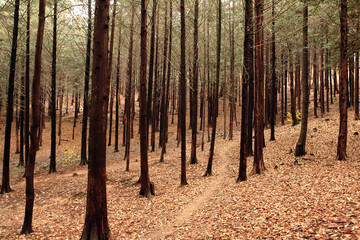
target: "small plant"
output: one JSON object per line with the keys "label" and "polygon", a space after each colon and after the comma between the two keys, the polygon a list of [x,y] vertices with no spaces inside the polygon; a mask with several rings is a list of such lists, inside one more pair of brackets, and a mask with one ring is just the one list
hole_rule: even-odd
{"label": "small plant", "polygon": [[[298,124],[301,119],[301,113],[302,112],[298,111],[296,113],[296,121],[295,125]],[[291,124],[293,124],[292,115],[290,112],[287,112],[287,122]]]}
{"label": "small plant", "polygon": [[79,154],[75,153],[72,149],[68,150],[65,150],[65,151],[62,157],[58,159],[58,164],[61,166],[66,166],[73,165],[79,162],[80,162],[81,158]]}

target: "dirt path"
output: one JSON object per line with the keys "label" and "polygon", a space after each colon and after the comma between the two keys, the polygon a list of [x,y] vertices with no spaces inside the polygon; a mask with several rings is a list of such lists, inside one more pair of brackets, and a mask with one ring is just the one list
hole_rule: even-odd
{"label": "dirt path", "polygon": [[[191,218],[197,210],[203,209],[209,199],[216,194],[218,189],[220,189],[225,181],[231,174],[229,169],[230,161],[231,160],[228,154],[229,150],[230,151],[239,144],[238,141],[228,141],[220,148],[215,148],[215,163],[216,171],[214,175],[214,167],[213,170],[213,176],[211,176],[212,179],[210,183],[205,182],[202,184],[206,184],[210,187],[205,188],[206,190],[200,195],[195,198],[188,204],[185,207],[173,220],[159,229],[144,236],[145,239],[163,239],[167,237],[173,233],[179,227],[184,225],[189,221],[191,221]],[[221,156],[221,159],[218,158]]]}

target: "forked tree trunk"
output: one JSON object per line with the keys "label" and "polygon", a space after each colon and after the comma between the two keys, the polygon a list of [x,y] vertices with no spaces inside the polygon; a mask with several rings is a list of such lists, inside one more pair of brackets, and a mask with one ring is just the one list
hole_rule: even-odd
{"label": "forked tree trunk", "polygon": [[309,90],[308,92],[309,87],[308,80],[309,64],[308,57],[309,59],[308,52],[308,0],[304,0],[303,15],[303,38],[302,61],[303,61],[302,68],[302,89],[303,93],[301,119],[301,128],[299,138],[296,147],[295,152],[295,156],[301,156],[306,154],[306,140],[307,132],[308,118],[309,96]]}
{"label": "forked tree trunk", "polygon": [[346,160],[347,131],[347,102],[346,104],[347,98],[346,94],[347,82],[347,41],[348,37],[347,12],[347,0],[340,0],[340,41],[341,39],[340,46],[340,72],[339,95],[340,93],[339,100],[340,122],[338,141],[337,150],[337,160]]}
{"label": "forked tree trunk", "polygon": [[51,95],[51,145],[50,166],[49,173],[57,172],[56,171],[56,62],[57,40],[57,0],[54,0],[54,5],[53,9],[54,9],[53,29],[53,33],[52,66],[52,70]]}
{"label": "forked tree trunk", "polygon": [[24,222],[22,227],[21,234],[29,234],[33,232],[32,225],[33,208],[35,195],[34,192],[34,173],[36,154],[38,148],[39,142],[38,131],[40,124],[40,91],[41,69],[42,49],[44,29],[45,27],[45,14],[46,0],[39,0],[39,16],[37,36],[36,45],[35,56],[35,60],[34,75],[32,87],[32,119],[30,136],[31,140],[31,144],[29,154],[29,158],[26,167],[25,178],[26,176],[26,201]]}
{"label": "forked tree trunk", "polygon": [[[83,111],[82,137],[81,144],[81,160],[80,165],[84,165],[87,164],[87,136],[88,116],[88,111],[89,103],[88,96],[89,88],[90,70],[91,44],[92,38],[91,40],[92,32],[92,23],[91,16],[92,18],[91,4],[91,0],[88,0],[88,20],[87,39],[86,58],[85,69],[84,90]],[[62,108],[62,100],[61,103],[60,108]]]}
{"label": "forked tree trunk", "polygon": [[4,149],[3,166],[2,183],[1,190],[0,194],[7,193],[11,191],[10,184],[10,152],[11,132],[11,128],[13,117],[13,109],[14,91],[14,87],[16,66],[17,48],[18,34],[19,12],[19,0],[15,0],[14,17],[14,23],[12,37],[12,44],[10,62],[10,69],[8,86],[7,105],[7,114],[6,119],[5,138]]}

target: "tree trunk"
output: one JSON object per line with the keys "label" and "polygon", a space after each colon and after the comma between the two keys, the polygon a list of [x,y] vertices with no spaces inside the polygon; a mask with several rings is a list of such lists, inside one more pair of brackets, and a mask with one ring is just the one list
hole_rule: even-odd
{"label": "tree trunk", "polygon": [[112,19],[111,31],[110,42],[109,61],[109,68],[108,72],[110,81],[111,88],[110,105],[110,114],[109,127],[109,131],[108,146],[112,145],[111,144],[112,127],[113,111],[113,100],[115,93],[114,88],[115,90],[115,88],[114,84],[111,84],[112,71],[113,59],[114,38],[115,34],[116,16],[116,12],[117,0],[114,0],[113,6]]}
{"label": "tree trunk", "polygon": [[250,24],[249,26],[249,30],[251,34],[249,36],[249,46],[250,44],[252,50],[249,53],[249,78],[248,82],[249,88],[248,103],[249,101],[248,108],[248,120],[247,141],[247,156],[252,156],[253,154],[253,147],[252,149],[253,143],[253,130],[254,108],[254,76],[255,78],[254,71],[254,38],[253,29],[254,31],[253,22],[253,14],[249,15],[249,20]]}
{"label": "tree trunk", "polygon": [[[92,24],[91,15],[92,17],[91,8],[91,0],[88,0],[88,19],[87,40],[86,57],[85,70],[84,89],[83,110],[83,119],[82,130],[81,151],[81,160],[80,165],[84,165],[87,164],[87,134],[89,103],[88,96],[89,88],[90,70],[91,44],[92,38],[91,40],[92,32]],[[61,109],[62,107],[62,101],[61,103]]]}
{"label": "tree trunk", "polygon": [[24,166],[24,114],[25,96],[25,78],[23,75],[21,78],[20,98],[20,109],[19,116],[20,134],[20,149],[19,154],[20,152],[19,158],[19,162],[18,166]]}
{"label": "tree trunk", "polygon": [[360,119],[359,114],[359,66],[359,52],[356,52],[355,63],[355,120],[359,120]]}
{"label": "tree trunk", "polygon": [[264,72],[263,49],[263,14],[264,0],[255,0],[255,12],[256,16],[255,25],[255,63],[256,67],[255,88],[255,127],[254,125],[255,133],[255,140],[254,161],[254,165],[251,174],[260,174],[266,170],[263,159],[264,132],[264,108],[263,104],[264,98]]}
{"label": "tree trunk", "polygon": [[320,105],[322,117],[325,112],[325,99],[324,94],[325,96],[324,89],[324,56],[324,50],[322,47],[321,51],[320,64],[321,68],[320,73]]}
{"label": "tree trunk", "polygon": [[328,112],[330,111],[329,106],[330,102],[329,91],[329,67],[328,69],[329,61],[329,53],[328,55],[329,50],[327,49],[326,48],[325,55],[325,70],[324,68],[325,74],[325,80],[326,96],[326,111]]}
{"label": "tree trunk", "polygon": [[252,34],[252,24],[251,22],[253,9],[252,8],[253,4],[252,0],[246,0],[245,5],[245,25],[244,48],[244,63],[242,81],[243,79],[242,92],[242,99],[241,132],[240,155],[239,175],[237,181],[245,181],[247,178],[246,174],[247,162],[247,140],[248,110],[248,82],[249,82],[252,65],[249,65],[253,62],[250,58],[252,57]]}
{"label": "tree trunk", "polygon": [[275,28],[275,4],[274,0],[272,0],[272,42],[272,55],[271,62],[272,72],[271,77],[272,75],[271,86],[271,103],[270,107],[271,117],[270,115],[271,134],[270,141],[274,141],[275,139],[275,134],[276,114],[275,110],[276,102],[276,57]]}
{"label": "tree trunk", "polygon": [[195,9],[194,18],[194,37],[193,48],[194,52],[193,67],[193,78],[191,90],[192,92],[192,103],[190,107],[193,109],[193,116],[191,124],[192,134],[191,152],[190,163],[192,164],[196,164],[197,162],[196,152],[197,142],[197,125],[198,111],[197,107],[198,103],[198,72],[199,74],[198,67],[199,50],[198,47],[198,27],[199,5],[199,0],[195,0],[195,4],[194,9]]}
{"label": "tree trunk", "polygon": [[13,109],[14,91],[14,87],[16,66],[17,48],[18,34],[19,12],[19,0],[15,0],[14,19],[14,23],[12,37],[12,43],[10,63],[10,69],[8,86],[7,105],[7,112],[5,134],[4,152],[3,163],[3,170],[1,191],[0,194],[7,193],[11,191],[10,184],[10,152],[11,132],[11,128],[13,117]]}
{"label": "tree trunk", "polygon": [[107,55],[108,51],[109,25],[109,10],[110,0],[96,0],[95,10],[94,31],[94,50],[92,72],[92,84],[91,103],[90,120],[89,143],[88,181],[87,190],[87,197],[85,221],[82,233],[81,239],[112,239],[108,225],[107,210],[106,183],[106,131],[108,110],[110,78],[108,72],[109,68]]}
{"label": "tree trunk", "polygon": [[222,4],[221,0],[218,0],[218,12],[217,33],[217,46],[216,59],[217,63],[216,64],[216,80],[215,84],[214,101],[213,109],[212,110],[214,114],[213,115],[213,125],[211,137],[210,151],[209,156],[208,162],[207,169],[204,175],[205,176],[211,176],[212,174],[212,165],[214,154],[215,141],[216,133],[218,110],[218,98],[219,86],[220,71],[220,67],[221,39],[221,17],[222,13],[221,10]]}
{"label": "tree trunk", "polygon": [[150,51],[149,67],[148,86],[148,90],[147,107],[147,111],[148,115],[147,120],[147,138],[149,135],[149,126],[150,122],[152,119],[152,90],[153,86],[154,66],[154,55],[155,35],[156,17],[156,13],[157,1],[153,0],[152,18],[151,23],[151,30]]}
{"label": "tree trunk", "polygon": [[60,91],[61,91],[60,96],[60,101],[59,116],[58,133],[59,140],[58,145],[61,145],[61,135],[62,119],[62,114],[63,116],[62,112],[63,106],[64,90],[62,85]]}
{"label": "tree trunk", "polygon": [[314,105],[314,115],[316,118],[318,117],[317,112],[318,99],[317,96],[318,88],[317,84],[318,80],[317,75],[317,57],[316,46],[315,46],[313,58],[313,74],[314,92],[314,99],[313,97]]}
{"label": "tree trunk", "polygon": [[30,142],[29,138],[30,132],[29,133],[30,123],[30,92],[30,1],[32,0],[27,0],[27,10],[26,33],[26,60],[25,81],[25,166],[27,162],[29,154]]}
{"label": "tree trunk", "polygon": [[125,147],[126,171],[129,171],[130,157],[130,144],[131,140],[130,139],[131,135],[130,134],[131,128],[130,123],[131,125],[131,105],[133,73],[133,39],[134,25],[135,5],[134,0],[132,0],[131,9],[132,7],[131,14],[130,39],[129,53],[128,64],[128,68],[127,72],[128,78],[126,93],[126,100],[125,104],[126,112],[126,121],[125,138],[126,142]]}
{"label": "tree trunk", "polygon": [[301,119],[301,128],[299,137],[298,141],[296,145],[295,156],[301,156],[306,154],[305,146],[306,146],[307,127],[308,119],[309,96],[308,76],[309,68],[308,57],[309,59],[308,52],[308,0],[304,0],[303,17],[303,40],[302,59],[303,63],[302,68],[302,89],[303,93]]}
{"label": "tree trunk", "polygon": [[29,154],[29,158],[26,165],[26,170],[25,174],[26,180],[26,201],[24,222],[22,227],[21,234],[29,234],[33,232],[32,225],[33,208],[35,195],[34,192],[34,171],[35,165],[36,153],[39,143],[38,131],[40,124],[40,91],[41,69],[42,50],[44,29],[45,25],[45,14],[46,0],[39,0],[39,16],[37,36],[36,45],[35,56],[35,60],[34,75],[32,87],[32,119],[30,136],[31,140],[31,144]]}
{"label": "tree trunk", "polygon": [[150,182],[148,167],[148,153],[147,130],[147,106],[146,99],[147,101],[146,79],[147,57],[147,48],[146,50],[147,40],[147,5],[146,0],[142,0],[141,3],[141,52],[140,81],[140,137],[141,159],[141,185],[140,194],[148,198],[152,194],[154,195],[153,189],[154,189]]}
{"label": "tree trunk", "polygon": [[52,63],[52,69],[51,96],[51,145],[50,166],[49,173],[56,172],[56,62],[57,40],[57,0],[54,0],[54,4],[53,35],[53,42]]}
{"label": "tree trunk", "polygon": [[[121,102],[120,95],[120,82],[121,74],[120,70],[121,60],[121,54],[122,34],[122,26],[123,25],[119,24],[119,32],[117,60],[116,77],[116,90],[115,97],[116,101],[115,106],[115,144],[114,151],[117,152],[119,151],[119,122],[120,106]],[[121,20],[121,14],[120,16],[120,22]]]}
{"label": "tree trunk", "polygon": [[339,95],[340,93],[339,100],[340,122],[338,141],[337,152],[337,160],[346,160],[347,131],[347,102],[346,104],[347,98],[346,94],[347,82],[347,41],[348,37],[347,12],[347,0],[341,0],[340,3],[340,38],[341,42],[340,47],[340,72]]}
{"label": "tree trunk", "polygon": [[[231,55],[230,64],[230,69],[231,89],[230,110],[229,133],[229,139],[232,140],[233,138],[233,129],[234,115],[234,111],[236,114],[235,95],[235,29],[235,16],[234,18],[235,12],[234,1],[231,3],[233,4],[232,9],[232,14],[233,14],[231,23],[230,38]],[[252,49],[252,46],[250,46],[250,49]],[[248,92],[248,89],[245,90]]]}
{"label": "tree trunk", "polygon": [[[166,106],[166,71],[167,63],[168,33],[167,12],[168,10],[167,1],[165,1],[165,5],[164,34],[163,56],[162,83],[161,92],[162,90],[161,97],[161,104],[160,109],[161,107],[160,114],[161,114],[160,119],[160,126],[159,143],[159,147],[163,147],[163,143],[165,143],[165,124]],[[164,161],[163,160],[163,153],[160,158],[160,162]]]}
{"label": "tree trunk", "polygon": [[180,105],[179,114],[179,118],[181,133],[181,179],[180,186],[187,185],[186,172],[186,69],[185,62],[186,58],[185,54],[186,50],[186,39],[185,16],[185,7],[184,0],[180,0],[180,4],[181,26],[181,36],[180,41],[181,47],[180,68],[179,91]]}
{"label": "tree trunk", "polygon": [[354,91],[354,56],[352,53],[349,58],[349,77],[350,93],[350,103],[351,107],[354,107],[354,98],[355,100]]}

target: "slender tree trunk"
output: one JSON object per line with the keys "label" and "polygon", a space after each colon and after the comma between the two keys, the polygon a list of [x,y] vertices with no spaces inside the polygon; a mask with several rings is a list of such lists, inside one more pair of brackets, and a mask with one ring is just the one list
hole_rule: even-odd
{"label": "slender tree trunk", "polygon": [[251,22],[253,9],[252,8],[253,4],[252,0],[246,0],[245,5],[245,25],[244,48],[244,63],[242,79],[243,79],[242,92],[242,99],[241,132],[240,155],[239,175],[237,181],[245,181],[247,178],[246,174],[247,162],[247,140],[248,110],[248,84],[250,77],[251,68],[254,66],[250,65],[253,61],[250,59],[252,55],[252,32],[252,24]]}
{"label": "slender tree trunk", "polygon": [[351,54],[349,58],[349,77],[350,93],[350,103],[351,107],[354,107],[354,98],[355,100],[354,91],[354,59],[354,54]]}
{"label": "slender tree trunk", "polygon": [[[155,142],[156,124],[157,126],[156,120],[158,116],[157,106],[158,96],[158,91],[157,93],[158,85],[158,78],[159,74],[158,69],[158,62],[159,53],[158,55],[159,49],[159,27],[157,24],[156,29],[156,37],[155,64],[154,71],[155,69],[154,75],[155,73],[154,83],[154,87],[153,106],[152,114],[151,112],[152,121],[151,126],[152,124],[151,139],[151,151],[155,151]],[[157,22],[159,22],[159,15],[161,14],[157,14]]]}
{"label": "slender tree trunk", "polygon": [[[89,103],[88,98],[89,86],[90,72],[91,50],[92,21],[91,18],[92,15],[91,10],[91,0],[88,0],[88,19],[87,40],[86,57],[85,70],[84,89],[83,110],[83,119],[82,130],[81,151],[81,160],[80,165],[84,165],[87,164],[87,134]],[[62,101],[61,103],[61,109],[62,107]]]}
{"label": "slender tree trunk", "polygon": [[255,0],[255,39],[255,62],[256,66],[255,89],[255,127],[254,125],[255,133],[255,140],[254,161],[254,165],[251,174],[260,174],[266,170],[263,159],[264,133],[264,108],[263,104],[264,98],[264,72],[263,49],[263,14],[264,0]]}
{"label": "slender tree trunk", "polygon": [[19,116],[20,134],[20,149],[19,154],[20,152],[19,158],[19,162],[18,167],[23,166],[24,166],[24,116],[25,98],[25,78],[23,75],[21,78],[20,98],[20,109]]}
{"label": "slender tree trunk", "polygon": [[329,62],[329,58],[328,49],[326,49],[325,54],[325,70],[324,68],[325,74],[325,80],[326,96],[326,111],[328,112],[330,111],[329,106],[330,102],[329,91],[329,67],[328,69]]}
{"label": "slender tree trunk", "polygon": [[320,64],[321,68],[320,73],[320,100],[321,114],[323,115],[325,112],[325,99],[324,94],[325,96],[324,89],[324,56],[324,50],[322,47],[321,51]]}
{"label": "slender tree trunk", "polygon": [[153,187],[150,181],[148,167],[148,143],[146,133],[147,135],[147,106],[146,99],[147,101],[146,79],[147,57],[147,51],[146,47],[147,43],[147,0],[142,0],[141,3],[141,52],[140,81],[140,137],[141,159],[141,185],[140,194],[148,198],[152,194],[154,195]]}
{"label": "slender tree trunk", "polygon": [[[163,143],[165,143],[165,124],[166,106],[166,76],[168,45],[168,33],[167,12],[168,10],[167,1],[165,1],[165,5],[164,34],[163,56],[163,67],[162,71],[163,73],[162,77],[161,98],[160,115],[161,113],[160,120],[160,126],[159,143],[159,147],[163,147]],[[161,163],[163,160],[163,154],[161,154],[162,156],[160,159]]]}
{"label": "slender tree trunk", "polygon": [[289,68],[290,82],[291,108],[292,122],[294,123],[291,125],[295,126],[299,122],[296,115],[296,99],[294,85],[294,75],[293,58],[293,54],[291,50],[289,50]]}
{"label": "slender tree trunk", "polygon": [[213,125],[211,137],[210,151],[209,156],[208,162],[207,169],[204,175],[205,176],[211,176],[212,174],[212,166],[214,154],[215,141],[216,133],[218,110],[218,96],[219,88],[220,68],[220,64],[221,42],[221,21],[222,9],[221,11],[222,4],[221,0],[218,0],[218,12],[217,33],[217,46],[216,59],[217,63],[216,64],[216,76],[215,89],[214,96],[213,115]]}
{"label": "slender tree trunk", "polygon": [[272,76],[271,85],[271,96],[270,115],[271,134],[270,141],[274,141],[275,139],[275,134],[276,114],[275,110],[276,102],[276,52],[276,46],[275,39],[276,41],[275,34],[275,2],[276,1],[272,0],[272,42],[272,48],[271,67],[272,71],[271,78]]}
{"label": "slender tree trunk", "polygon": [[[230,64],[230,69],[231,89],[230,112],[229,131],[229,139],[232,140],[233,138],[233,129],[234,115],[234,111],[236,114],[235,95],[235,29],[235,16],[234,18],[235,13],[234,0],[232,3],[232,14],[233,14],[231,23],[230,38],[231,55]],[[248,89],[245,90],[248,92]],[[250,46],[251,50],[252,46]]]}
{"label": "slender tree trunk", "polygon": [[25,81],[25,166],[27,162],[29,154],[30,142],[29,138],[30,132],[29,133],[30,125],[30,106],[29,108],[30,102],[30,1],[32,0],[27,0],[27,8],[26,35],[26,60]]}
{"label": "slender tree trunk", "polygon": [[[119,34],[117,59],[116,78],[116,92],[115,97],[116,101],[115,106],[115,144],[114,151],[117,152],[119,151],[119,124],[120,106],[121,102],[120,95],[120,82],[121,74],[120,70],[121,60],[121,53],[122,35],[122,31],[121,24],[119,24]],[[120,16],[120,21],[121,19],[121,14]]]}
{"label": "slender tree trunk", "polygon": [[10,69],[8,86],[7,105],[7,112],[5,134],[4,153],[3,162],[3,166],[2,183],[1,190],[0,194],[7,193],[11,191],[10,184],[10,150],[11,132],[11,128],[13,117],[13,109],[14,91],[14,87],[16,66],[17,48],[18,34],[19,12],[19,0],[15,0],[14,19],[14,23],[12,37],[12,44],[10,62]]}
{"label": "slender tree trunk", "polygon": [[317,57],[316,46],[315,46],[313,58],[313,73],[314,91],[314,99],[313,97],[314,103],[314,115],[316,118],[318,117],[317,112],[318,99],[317,96],[318,88],[317,84],[318,80],[317,75]]}
{"label": "slender tree trunk", "polygon": [[39,16],[37,36],[36,45],[35,56],[35,60],[34,75],[32,89],[32,119],[30,136],[31,140],[31,145],[29,151],[29,158],[26,165],[26,170],[25,174],[26,180],[26,201],[24,222],[22,227],[21,234],[29,234],[33,232],[32,225],[33,208],[35,195],[34,192],[34,170],[35,166],[36,152],[38,148],[39,142],[38,131],[40,124],[40,91],[41,69],[42,50],[44,29],[45,27],[45,14],[46,0],[39,0]]}
{"label": "slender tree trunk", "polygon": [[62,114],[63,116],[62,112],[63,106],[64,90],[62,85],[60,91],[61,91],[60,100],[59,117],[58,132],[59,142],[58,140],[58,145],[61,145],[61,135],[62,119]]}
{"label": "slender tree trunk", "polygon": [[252,13],[249,17],[250,24],[249,29],[250,27],[249,43],[252,49],[249,53],[249,82],[248,80],[249,89],[248,102],[249,100],[248,111],[248,120],[247,141],[247,156],[252,156],[253,154],[253,147],[252,149],[253,143],[253,130],[254,108],[254,79],[255,75],[254,70],[254,37],[253,30],[254,32],[253,22],[253,18]]}
{"label": "slender tree trunk", "polygon": [[301,108],[301,83],[300,76],[300,55],[298,52],[297,57],[295,71],[295,75],[296,93],[298,105],[298,109],[300,112]]}
{"label": "slender tree trunk", "polygon": [[157,1],[153,0],[152,18],[151,23],[151,30],[150,51],[149,67],[148,86],[148,90],[147,107],[147,111],[148,115],[147,120],[147,138],[149,135],[149,126],[150,122],[152,119],[152,90],[153,86],[154,66],[154,55],[155,35],[156,17],[156,13]]}
{"label": "slender tree trunk", "polygon": [[129,55],[128,64],[128,73],[127,71],[128,79],[126,93],[126,129],[125,128],[126,136],[125,152],[126,166],[126,171],[129,171],[130,159],[130,139],[131,135],[130,134],[131,128],[130,123],[131,125],[131,105],[133,73],[133,39],[134,25],[135,5],[134,0],[132,0],[131,8],[132,8],[131,12],[131,16],[130,37]]}
{"label": "slender tree trunk", "polygon": [[111,146],[111,140],[113,112],[113,101],[115,93],[115,88],[114,84],[111,84],[112,71],[113,59],[114,38],[115,34],[116,16],[116,12],[117,0],[114,0],[113,6],[112,19],[111,31],[110,42],[109,61],[109,68],[108,72],[110,80],[111,89],[110,102],[110,114],[109,127],[109,131],[108,146]]}
{"label": "slender tree trunk", "polygon": [[198,77],[199,73],[198,60],[199,56],[198,41],[198,27],[199,5],[199,0],[195,0],[195,4],[194,9],[195,9],[194,24],[194,39],[193,48],[194,52],[193,67],[193,78],[191,92],[192,90],[192,102],[191,107],[193,110],[193,116],[191,125],[192,131],[191,155],[190,159],[190,163],[192,164],[196,164],[197,162],[196,152],[197,140],[197,130],[198,106],[197,108],[198,102]]}
{"label": "slender tree trunk", "polygon": [[181,36],[180,41],[181,47],[180,68],[179,91],[179,100],[180,104],[179,113],[179,118],[181,133],[181,179],[180,186],[187,185],[186,172],[186,67],[185,62],[186,58],[185,54],[186,50],[186,38],[185,15],[185,7],[184,0],[180,0],[180,4],[181,26]]}
{"label": "slender tree trunk", "polygon": [[356,52],[355,63],[355,120],[359,120],[360,119],[359,114],[359,66],[359,52]]}
{"label": "slender tree trunk", "polygon": [[54,0],[54,6],[53,33],[53,42],[52,63],[52,75],[51,96],[51,145],[50,166],[49,173],[56,172],[56,62],[57,40],[57,0]]}
{"label": "slender tree trunk", "polygon": [[308,71],[309,71],[308,54],[308,0],[304,0],[303,17],[303,40],[302,59],[303,63],[302,68],[302,85],[303,97],[301,117],[301,129],[298,141],[296,145],[295,156],[301,156],[306,154],[305,146],[306,146],[307,127],[308,119],[309,96]]}
{"label": "slender tree trunk", "polygon": [[347,0],[341,0],[340,3],[340,40],[341,38],[340,47],[340,72],[339,95],[340,93],[339,100],[340,122],[338,141],[337,152],[337,160],[345,160],[347,156],[346,152],[347,138],[347,105],[346,101],[347,97],[346,95],[347,81],[347,41],[348,37],[347,12]]}

